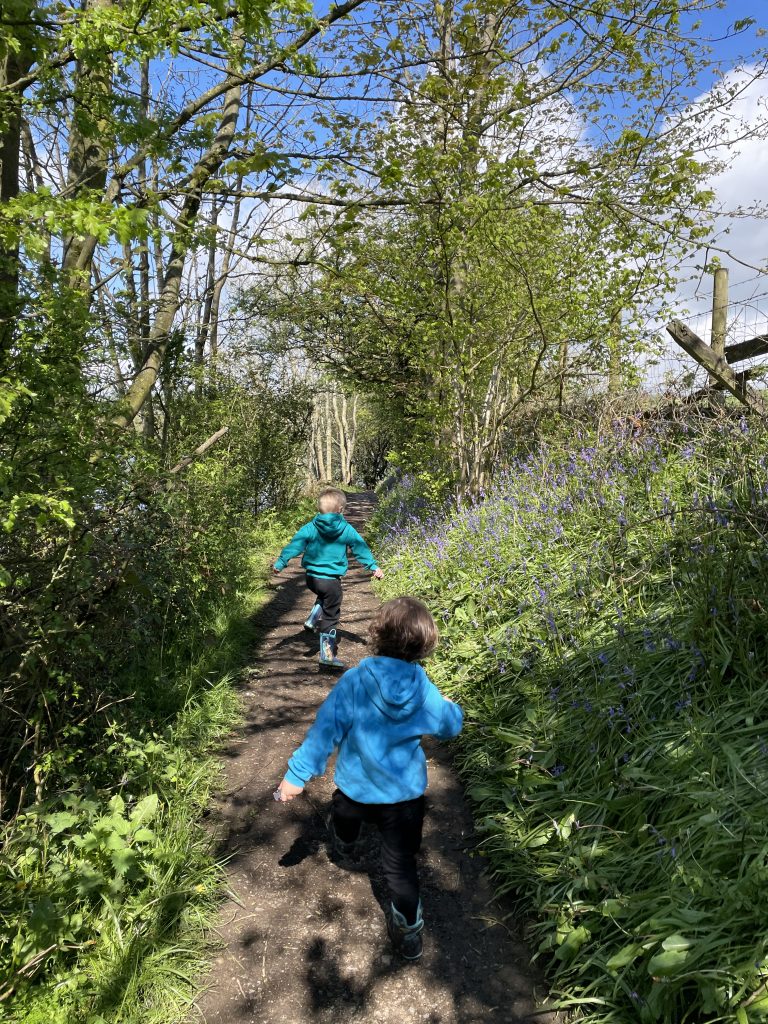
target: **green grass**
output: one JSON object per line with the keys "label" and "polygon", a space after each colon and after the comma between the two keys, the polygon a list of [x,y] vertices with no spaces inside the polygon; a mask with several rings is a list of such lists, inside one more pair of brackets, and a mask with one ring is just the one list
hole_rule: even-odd
{"label": "green grass", "polygon": [[768,688],[768,436],[764,429],[730,421],[696,435],[665,428],[638,436],[585,437],[568,450],[545,445],[504,473],[482,503],[450,515],[409,518],[420,496],[401,493],[390,500],[400,519],[390,525],[384,594],[416,592],[427,600],[442,625],[443,643],[429,669],[437,683],[461,701],[469,715],[460,763],[476,812],[481,845],[501,889],[531,918],[530,942],[549,972],[555,999],[587,1021],[607,1022],[760,1021],[768,1018]]}
{"label": "green grass", "polygon": [[236,684],[240,670],[258,638],[254,616],[269,597],[265,582],[271,558],[307,510],[302,508],[264,522],[258,535],[248,538],[253,551],[252,571],[241,587],[218,603],[186,663],[163,652],[165,716],[141,724],[145,709],[139,700],[116,707],[111,729],[94,756],[93,784],[86,763],[75,763],[61,781],[61,792],[26,810],[7,828],[0,863],[0,959],[5,971],[0,986],[0,1017],[19,1024],[169,1024],[184,1020],[211,952],[210,927],[222,899],[223,865],[214,860],[212,839],[199,825],[201,814],[222,774],[217,749],[241,716]]}

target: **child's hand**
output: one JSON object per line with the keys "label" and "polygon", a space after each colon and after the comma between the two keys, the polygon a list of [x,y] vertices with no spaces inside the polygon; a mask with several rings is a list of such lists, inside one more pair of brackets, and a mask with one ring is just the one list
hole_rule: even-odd
{"label": "child's hand", "polygon": [[276,575],[280,574],[281,570],[275,566],[273,566],[273,573]]}
{"label": "child's hand", "polygon": [[280,794],[279,798],[281,802],[286,802],[291,800],[302,793],[304,787],[297,787],[284,778],[278,787],[277,793]]}
{"label": "child's hand", "polygon": [[384,575],[383,571],[381,568],[377,568],[373,573],[373,578],[378,579],[382,579]]}

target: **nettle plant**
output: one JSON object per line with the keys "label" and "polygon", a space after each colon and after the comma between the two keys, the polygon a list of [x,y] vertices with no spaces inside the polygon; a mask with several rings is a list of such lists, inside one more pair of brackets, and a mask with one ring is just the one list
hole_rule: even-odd
{"label": "nettle plant", "polygon": [[5,851],[3,867],[3,918],[16,926],[3,934],[0,958],[8,977],[25,966],[29,973],[38,956],[41,960],[53,949],[79,949],[93,941],[93,914],[107,905],[121,901],[133,882],[151,878],[158,869],[156,834],[150,826],[161,810],[158,794],[149,794],[130,806],[116,793],[106,805],[93,795],[69,793],[58,802],[55,810],[45,804],[31,808],[16,819],[12,838]]}

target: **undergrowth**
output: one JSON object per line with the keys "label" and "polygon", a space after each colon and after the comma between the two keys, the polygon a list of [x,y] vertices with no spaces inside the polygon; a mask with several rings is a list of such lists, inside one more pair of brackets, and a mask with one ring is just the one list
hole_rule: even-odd
{"label": "undergrowth", "polygon": [[191,647],[187,641],[182,657],[158,644],[141,659],[144,673],[153,673],[154,687],[147,687],[147,678],[123,681],[122,690],[133,695],[102,712],[106,725],[102,741],[94,744],[86,757],[59,758],[56,794],[27,808],[6,826],[0,865],[0,1017],[21,1024],[131,1024],[168,1024],[184,1018],[207,953],[206,929],[220,899],[222,868],[212,856],[212,841],[197,823],[220,773],[216,747],[240,717],[236,678],[255,639],[254,614],[267,597],[264,581],[269,557],[285,540],[297,518],[296,509],[281,517],[263,515],[258,530],[237,539],[251,548],[250,566],[240,582],[214,607]]}
{"label": "undergrowth", "polygon": [[454,514],[416,512],[420,495],[392,494],[379,515],[380,541],[388,546],[383,594],[412,593],[423,596],[442,625],[443,640],[430,672],[469,712],[460,765],[475,805],[482,853],[489,858],[499,889],[513,896],[532,921],[530,941],[549,969],[555,1001],[593,1023],[723,1021],[739,1024],[768,1019],[768,688],[768,431],[726,418],[697,432],[675,425],[583,435],[569,445],[543,444],[502,473],[483,500]]}

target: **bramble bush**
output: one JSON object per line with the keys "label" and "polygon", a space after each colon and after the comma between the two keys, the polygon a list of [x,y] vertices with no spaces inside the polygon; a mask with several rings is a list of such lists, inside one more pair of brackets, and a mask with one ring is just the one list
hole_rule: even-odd
{"label": "bramble bush", "polygon": [[583,431],[571,445],[543,443],[501,473],[483,500],[447,515],[436,512],[414,520],[407,496],[397,496],[404,515],[378,527],[388,549],[384,594],[415,593],[425,598],[442,625],[442,643],[430,667],[437,682],[465,705],[469,723],[458,759],[476,810],[481,852],[489,858],[500,890],[513,895],[531,919],[530,938],[549,968],[555,1000],[591,1022],[759,1021],[768,1018],[768,886],[768,818],[764,797],[768,783],[768,429],[727,415],[709,424],[649,424],[639,430],[620,422],[607,432]]}

